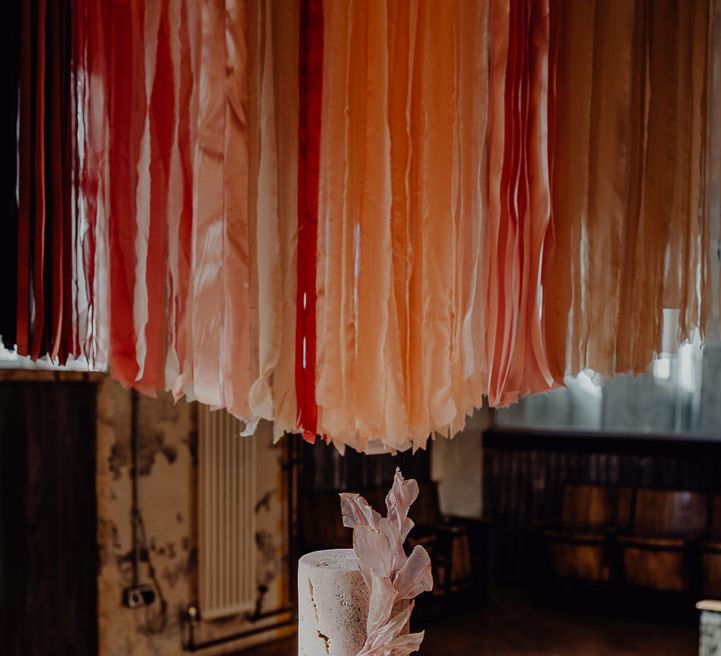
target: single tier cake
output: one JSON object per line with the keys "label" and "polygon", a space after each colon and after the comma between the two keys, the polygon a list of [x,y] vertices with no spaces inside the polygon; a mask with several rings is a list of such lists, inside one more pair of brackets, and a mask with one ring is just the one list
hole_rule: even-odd
{"label": "single tier cake", "polygon": [[313,552],[305,555],[299,560],[298,573],[298,598],[299,620],[298,635],[298,656],[356,656],[365,643],[369,600],[369,593],[359,569],[356,554],[352,549],[336,549]]}

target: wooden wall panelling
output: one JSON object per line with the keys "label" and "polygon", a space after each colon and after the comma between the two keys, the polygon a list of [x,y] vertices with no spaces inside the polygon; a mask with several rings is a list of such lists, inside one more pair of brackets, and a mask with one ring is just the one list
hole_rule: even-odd
{"label": "wooden wall panelling", "polygon": [[90,656],[97,653],[97,561],[95,475],[95,384],[81,382],[55,383],[26,382],[0,382],[0,613],[1,622],[0,652],[8,656],[50,656],[57,655]]}

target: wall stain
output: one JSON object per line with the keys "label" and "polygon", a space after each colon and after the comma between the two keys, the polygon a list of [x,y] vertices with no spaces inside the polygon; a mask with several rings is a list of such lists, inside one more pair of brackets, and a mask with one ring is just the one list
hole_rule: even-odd
{"label": "wall stain", "polygon": [[277,554],[277,546],[274,535],[270,531],[264,530],[260,530],[255,533],[255,541],[257,549],[257,573],[256,580],[259,586],[269,586],[279,574],[280,564]]}
{"label": "wall stain", "polygon": [[[141,433],[138,446],[138,472],[141,477],[150,475],[157,455],[162,454],[170,465],[177,460],[177,451],[175,447],[165,444],[165,438],[163,432],[155,431],[149,434]],[[131,448],[129,440],[116,439],[112,446],[108,464],[113,480],[117,481],[123,476],[123,470],[131,467]]]}
{"label": "wall stain", "polygon": [[157,542],[155,538],[151,538],[150,547],[151,552],[156,553],[160,556],[166,557],[172,560],[176,557],[177,553],[175,543],[172,541],[160,544]]}
{"label": "wall stain", "polygon": [[189,452],[191,457],[191,461],[194,467],[197,467],[198,463],[198,435],[197,430],[191,430],[187,432],[187,436],[182,438],[181,442],[185,445]]}
{"label": "wall stain", "polygon": [[174,589],[179,582],[185,579],[192,570],[192,565],[189,559],[182,559],[173,564],[163,567],[161,574],[162,579],[169,585],[170,589]]}
{"label": "wall stain", "polygon": [[270,508],[271,501],[275,493],[275,489],[268,492],[261,497],[257,502],[255,506],[255,514],[257,514],[262,510],[271,511],[271,506]]}

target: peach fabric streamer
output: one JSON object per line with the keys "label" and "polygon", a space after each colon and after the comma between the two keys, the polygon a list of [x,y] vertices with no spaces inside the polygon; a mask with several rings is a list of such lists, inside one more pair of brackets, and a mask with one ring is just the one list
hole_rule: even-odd
{"label": "peach fabric streamer", "polygon": [[543,342],[539,288],[543,250],[550,219],[548,115],[549,108],[550,6],[541,0],[513,5],[500,0],[491,3],[423,2],[325,4],[326,46],[322,131],[318,288],[318,379],[319,431],[363,451],[371,440],[381,440],[395,449],[424,445],[430,432],[453,434],[463,426],[466,413],[488,393],[491,404],[509,403],[523,393],[548,389],[554,384]]}
{"label": "peach fabric streamer", "polygon": [[[225,168],[226,126],[226,47],[225,7],[223,0],[207,0],[202,3],[200,54],[197,92],[199,97],[197,143],[195,147],[194,178],[196,204],[193,228],[193,252],[191,270],[191,300],[192,364],[193,370],[192,387],[194,396],[200,401],[210,405],[219,406],[224,402],[223,382],[219,374],[222,364],[224,340],[223,331],[225,320],[225,297],[223,271],[229,255],[225,252],[226,212]],[[237,214],[240,208],[233,208]]]}
{"label": "peach fabric streamer", "polygon": [[296,429],[297,407],[295,393],[294,359],[288,355],[294,353],[296,329],[296,261],[298,130],[298,91],[299,1],[295,0],[265,0],[261,14],[261,27],[264,31],[259,115],[261,119],[261,161],[258,200],[259,234],[256,248],[259,273],[259,376],[251,389],[250,405],[253,415],[274,420],[275,437]]}
{"label": "peach fabric streamer", "polygon": [[[484,357],[474,339],[482,330],[473,310],[482,304],[478,249],[482,231],[481,173],[485,127],[486,8],[482,5],[455,2],[327,3],[324,7],[325,34],[318,253],[318,353],[316,362],[319,432],[331,436],[335,442],[365,449],[369,441],[380,439],[393,448],[424,445],[430,431],[462,428],[465,411],[482,401],[477,386]],[[456,263],[466,257],[468,277],[458,272]]]}
{"label": "peach fabric streamer", "polygon": [[336,436],[343,442],[348,442],[354,431],[353,413],[354,387],[350,372],[354,360],[355,342],[353,331],[354,273],[352,226],[345,220],[346,200],[344,193],[347,144],[348,139],[344,117],[346,110],[345,98],[348,84],[348,37],[351,3],[324,2],[324,65],[323,69],[318,217],[316,305],[317,309],[316,339],[325,346],[317,351],[316,364],[316,400],[319,407],[318,432]]}

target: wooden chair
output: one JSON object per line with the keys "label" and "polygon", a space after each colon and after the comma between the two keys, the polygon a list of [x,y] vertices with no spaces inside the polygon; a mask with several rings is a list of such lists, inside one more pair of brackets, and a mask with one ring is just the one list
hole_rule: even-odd
{"label": "wooden chair", "polygon": [[712,510],[708,538],[701,544],[702,584],[703,596],[721,600],[721,494],[713,497]]}
{"label": "wooden chair", "polygon": [[431,481],[419,482],[419,497],[411,509],[411,517],[416,525],[411,535],[411,541],[427,535],[434,535],[434,593],[440,595],[472,590],[481,597],[485,595],[487,581],[486,570],[488,562],[487,545],[487,521],[477,520],[443,515],[440,507],[437,484]]}
{"label": "wooden chair", "polygon": [[610,582],[613,571],[613,539],[617,531],[627,529],[629,524],[632,492],[631,488],[589,485],[566,485],[564,491],[561,524],[544,529],[544,536],[553,572],[560,578],[596,582]]}
{"label": "wooden chair", "polygon": [[707,524],[707,496],[701,493],[686,491],[666,491],[646,489],[638,489],[636,495],[635,508],[631,533],[619,537],[625,580],[635,587],[679,592],[691,590],[694,576],[691,550],[705,532]]}

